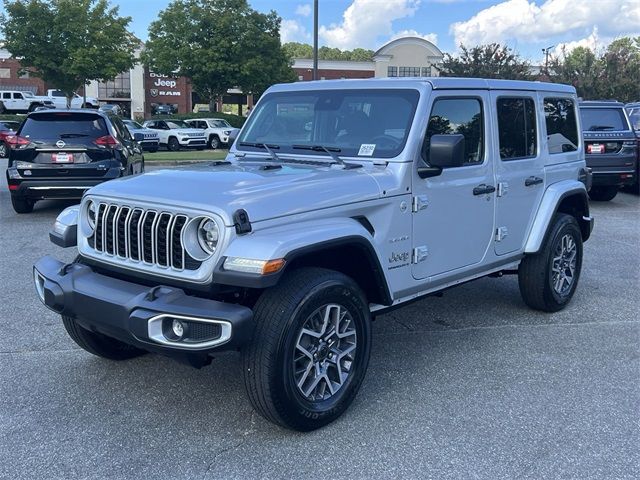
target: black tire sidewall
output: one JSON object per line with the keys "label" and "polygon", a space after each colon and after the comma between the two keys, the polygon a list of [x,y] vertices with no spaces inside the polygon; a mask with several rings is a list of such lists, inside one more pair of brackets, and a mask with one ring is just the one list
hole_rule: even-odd
{"label": "black tire sidewall", "polygon": [[591,188],[589,192],[589,198],[594,201],[609,201],[616,197],[619,190],[617,186],[596,186]]}
{"label": "black tire sidewall", "polygon": [[167,146],[169,151],[179,151],[180,149],[180,145],[177,139],[173,137],[169,139],[168,142]]}
{"label": "black tire sidewall", "polygon": [[[549,240],[547,251],[545,283],[544,295],[547,301],[557,306],[559,310],[568,304],[572,298],[578,284],[581,272],[583,255],[583,249],[581,233],[576,221],[573,217],[565,216],[556,225]],[[577,257],[576,262],[575,277],[570,289],[565,295],[561,295],[556,292],[553,286],[552,264],[556,248],[558,244],[566,234],[571,234],[576,245]]]}
{"label": "black tire sidewall", "polygon": [[[357,291],[338,281],[328,280],[311,289],[293,313],[289,315],[283,328],[277,355],[277,364],[281,371],[274,377],[277,384],[272,391],[276,392],[276,403],[280,403],[289,414],[292,422],[302,429],[317,428],[334,420],[350,405],[359,389],[368,365],[371,341],[370,323],[367,305]],[[342,388],[331,398],[323,402],[310,402],[303,397],[296,386],[292,368],[296,342],[299,332],[309,315],[319,308],[330,303],[339,304],[350,312],[355,323],[357,338],[356,356],[351,373]]]}
{"label": "black tire sidewall", "polygon": [[[218,137],[216,136],[212,136],[209,141],[209,146],[210,148],[215,150],[216,149],[220,146],[220,141]],[[214,143],[215,141],[215,145],[214,147]]]}

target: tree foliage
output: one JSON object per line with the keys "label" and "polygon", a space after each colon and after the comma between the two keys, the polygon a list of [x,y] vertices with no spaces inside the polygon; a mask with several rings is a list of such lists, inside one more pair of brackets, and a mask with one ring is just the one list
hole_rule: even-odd
{"label": "tree foliage", "polygon": [[69,99],[82,86],[92,80],[111,80],[120,73],[131,68],[135,62],[133,53],[139,41],[127,30],[131,17],[119,17],[118,7],[110,8],[108,0],[5,0],[6,14],[0,16],[0,29],[4,39],[4,46],[15,57],[19,59],[23,68],[28,68],[31,74],[64,91]]}
{"label": "tree foliage", "polygon": [[442,63],[439,67],[441,76],[458,77],[487,78],[503,79],[526,80],[531,78],[530,63],[523,59],[513,50],[507,46],[494,43],[468,48],[461,44],[460,49],[460,54],[456,56],[446,53]]}
{"label": "tree foliage", "polygon": [[[357,48],[353,50],[344,50],[323,46],[318,49],[318,58],[321,60],[335,60],[358,61],[371,61],[375,51],[361,48]],[[289,59],[300,58],[305,59],[309,59],[313,58],[313,47],[307,44],[295,42],[290,42],[282,45]]]}
{"label": "tree foliage", "polygon": [[281,20],[274,11],[264,15],[251,9],[246,0],[174,0],[149,27],[149,37],[142,58],[151,69],[159,73],[184,76],[190,78],[195,91],[212,102],[231,88],[237,87],[248,93],[260,94],[273,83],[294,81],[296,77],[281,46],[279,32]]}

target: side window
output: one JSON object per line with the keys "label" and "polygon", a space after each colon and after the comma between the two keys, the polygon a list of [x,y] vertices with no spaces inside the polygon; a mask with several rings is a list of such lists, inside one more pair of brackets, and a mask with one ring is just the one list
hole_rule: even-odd
{"label": "side window", "polygon": [[23,97],[22,93],[14,92],[13,94],[13,98],[17,100],[22,100],[23,98]]}
{"label": "side window", "polygon": [[11,99],[11,93],[9,92],[3,92],[2,97],[4,99]]}
{"label": "side window", "polygon": [[113,126],[116,131],[118,136],[122,138],[127,138],[123,132],[124,128],[119,119],[114,117],[111,117],[110,119]]}
{"label": "side window", "polygon": [[430,140],[433,135],[440,134],[462,134],[465,138],[465,155],[467,164],[477,164],[483,162],[484,136],[484,121],[481,100],[477,98],[441,98],[434,102],[430,116],[422,152],[423,160],[428,161],[429,156]]}
{"label": "side window", "polygon": [[527,98],[502,97],[497,99],[497,110],[499,141],[500,158],[503,160],[510,160],[535,157],[537,152],[537,134],[535,104],[533,99]]}
{"label": "side window", "polygon": [[576,151],[578,147],[579,140],[575,109],[575,105],[572,99],[564,98],[546,97],[544,100],[544,106],[546,125],[549,154],[555,154]]}

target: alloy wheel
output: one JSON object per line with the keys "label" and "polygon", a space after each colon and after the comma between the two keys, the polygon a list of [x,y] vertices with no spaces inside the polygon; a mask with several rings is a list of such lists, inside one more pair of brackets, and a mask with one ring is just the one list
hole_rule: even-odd
{"label": "alloy wheel", "polygon": [[552,284],[555,292],[560,295],[566,295],[570,290],[574,282],[576,272],[577,258],[577,250],[576,243],[572,235],[566,233],[561,239],[556,246],[552,262]]}

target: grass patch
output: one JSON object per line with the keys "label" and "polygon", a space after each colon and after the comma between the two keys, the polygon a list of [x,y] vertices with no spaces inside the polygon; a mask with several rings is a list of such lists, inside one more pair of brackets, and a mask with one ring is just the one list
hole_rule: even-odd
{"label": "grass patch", "polygon": [[204,161],[209,160],[220,160],[225,158],[227,154],[228,150],[206,150],[200,151],[195,150],[191,151],[181,151],[177,152],[161,151],[153,153],[146,152],[144,155],[145,161],[149,162],[160,161],[189,161],[200,160]]}

